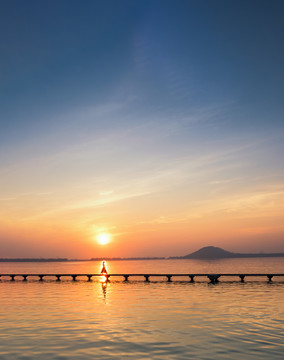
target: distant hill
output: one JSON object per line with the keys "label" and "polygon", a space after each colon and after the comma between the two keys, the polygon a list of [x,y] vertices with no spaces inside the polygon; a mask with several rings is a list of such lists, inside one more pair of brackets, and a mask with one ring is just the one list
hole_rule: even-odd
{"label": "distant hill", "polygon": [[227,251],[219,247],[212,246],[208,246],[200,249],[199,250],[185,256],[179,257],[171,257],[173,260],[173,258],[178,259],[209,259],[207,260],[213,259],[234,258],[243,258],[258,257],[256,258],[263,257],[284,257],[284,253],[261,253],[257,254],[241,253],[235,253]]}
{"label": "distant hill", "polygon": [[231,258],[236,257],[234,253],[230,252],[218,247],[211,246],[207,246],[200,249],[199,250],[185,256],[183,257],[185,258],[198,259],[208,259],[227,258]]}

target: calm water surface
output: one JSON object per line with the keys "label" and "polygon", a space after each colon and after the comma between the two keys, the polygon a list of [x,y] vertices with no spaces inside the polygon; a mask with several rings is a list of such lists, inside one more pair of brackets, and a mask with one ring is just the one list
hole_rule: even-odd
{"label": "calm water surface", "polygon": [[[0,359],[18,360],[43,359],[179,359],[283,359],[284,345],[284,278],[274,279],[272,283],[267,283],[267,278],[249,279],[244,283],[240,283],[238,279],[223,279],[217,284],[208,284],[207,279],[199,279],[194,283],[189,283],[188,279],[175,279],[170,283],[159,277],[148,283],[140,279],[130,279],[129,283],[120,279],[113,279],[108,283],[101,283],[99,277],[88,283],[84,277],[75,282],[68,279],[58,282],[50,277],[41,282],[33,278],[24,283],[20,278],[13,282],[4,277],[0,282],[1,296],[0,305]],[[152,261],[117,261],[107,263],[108,271],[114,273],[152,273],[217,272],[255,273],[259,272],[284,273],[284,258],[272,259],[236,259],[217,261],[170,260]],[[50,273],[96,273],[100,271],[100,262],[70,262],[64,263],[0,263],[1,273],[17,272]]]}

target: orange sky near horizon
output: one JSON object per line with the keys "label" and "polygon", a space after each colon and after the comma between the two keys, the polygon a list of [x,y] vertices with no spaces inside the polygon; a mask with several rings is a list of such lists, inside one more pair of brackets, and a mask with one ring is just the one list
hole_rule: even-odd
{"label": "orange sky near horizon", "polygon": [[[185,192],[183,188],[173,190],[161,187],[140,190],[135,189],[136,194],[116,193],[110,190],[96,196],[92,200],[89,193],[81,190],[76,194],[67,192],[59,197],[58,193],[35,194],[27,193],[13,199],[8,196],[0,213],[0,221],[1,237],[7,240],[1,247],[0,257],[65,257],[72,258],[158,256],[181,256],[208,245],[220,246],[229,251],[242,252],[284,252],[283,243],[284,225],[281,213],[283,206],[282,198],[284,190],[279,186],[271,187],[270,191],[257,191],[240,193],[239,189],[235,194],[230,186],[230,195],[220,196],[220,188],[224,194],[224,185],[204,183],[198,185],[204,190],[202,195],[194,190]],[[102,246],[97,242],[97,234],[106,233],[111,235],[110,243]]]}

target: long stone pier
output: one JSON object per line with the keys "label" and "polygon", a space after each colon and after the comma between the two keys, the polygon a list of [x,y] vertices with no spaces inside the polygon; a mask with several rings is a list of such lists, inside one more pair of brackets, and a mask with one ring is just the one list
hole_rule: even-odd
{"label": "long stone pier", "polygon": [[31,273],[8,273],[0,274],[0,280],[3,278],[8,278],[12,281],[15,281],[16,278],[25,281],[31,278],[35,278],[42,282],[46,278],[53,278],[59,281],[63,278],[67,278],[71,279],[75,281],[80,277],[87,278],[88,281],[91,281],[93,277],[104,277],[105,281],[109,281],[111,277],[112,278],[122,277],[125,281],[129,281],[130,277],[134,278],[141,277],[147,282],[154,278],[164,278],[167,282],[171,282],[175,278],[186,278],[192,283],[199,277],[207,278],[209,282],[214,284],[219,282],[220,278],[230,277],[237,278],[242,282],[245,282],[245,278],[254,277],[262,277],[266,278],[270,283],[274,277],[284,277],[284,274],[274,273],[261,273],[256,274],[252,273],[230,273],[218,274],[210,273],[212,274],[205,273],[183,274],[163,274],[149,273],[137,274],[133,273],[119,274],[86,274],[82,273],[70,274],[65,273],[61,274],[57,273],[53,274],[49,273],[37,273],[39,274]]}

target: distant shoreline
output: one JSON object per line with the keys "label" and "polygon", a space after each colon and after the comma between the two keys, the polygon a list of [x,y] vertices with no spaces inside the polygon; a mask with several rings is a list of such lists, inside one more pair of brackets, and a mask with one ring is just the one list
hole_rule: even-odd
{"label": "distant shoreline", "polygon": [[284,253],[234,253],[223,249],[219,247],[211,246],[206,246],[190,254],[180,257],[172,257],[172,259],[191,259],[208,260],[221,259],[244,258],[257,258],[280,257],[284,257]]}
{"label": "distant shoreline", "polygon": [[50,258],[46,259],[42,258],[10,258],[12,259],[4,258],[0,259],[0,263],[6,263],[11,262],[22,263],[33,262],[38,263],[69,262],[77,262],[100,261],[134,261],[157,260],[216,260],[225,259],[248,258],[267,258],[284,257],[284,253],[265,253],[261,254],[235,254],[232,256],[225,257],[207,258],[203,257],[203,258],[179,256],[173,257],[141,257],[119,258],[114,258],[102,257],[87,259],[79,259],[57,258]]}
{"label": "distant shoreline", "polygon": [[214,257],[207,257],[209,258],[203,257],[199,257],[201,258],[195,257],[171,257],[167,259],[174,260],[212,260],[229,259],[248,258],[267,258],[284,257],[284,253],[274,253],[268,254],[235,254],[234,256]]}
{"label": "distant shoreline", "polygon": [[143,257],[123,258],[117,258],[99,257],[101,258],[81,259],[72,259],[62,258],[56,259],[58,258],[52,259],[53,258],[48,259],[36,258],[20,258],[8,259],[6,258],[0,259],[0,262],[77,262],[98,261],[104,261],[102,260],[109,261],[125,261],[146,260],[165,260],[170,258],[162,257]]}

